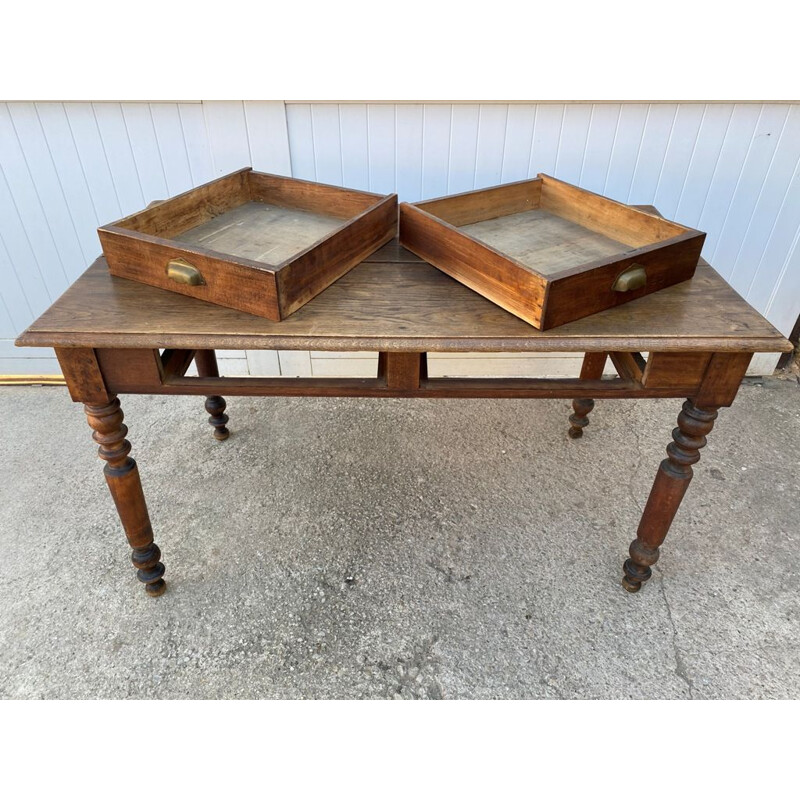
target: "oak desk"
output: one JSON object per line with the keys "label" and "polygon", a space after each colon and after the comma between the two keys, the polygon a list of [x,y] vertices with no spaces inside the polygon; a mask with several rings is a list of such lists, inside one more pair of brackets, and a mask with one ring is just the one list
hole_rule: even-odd
{"label": "oak desk", "polygon": [[[19,346],[55,347],[73,401],[83,403],[113,499],[132,551],[132,561],[148,593],[156,597],[165,591],[164,568],[153,534],[136,464],[131,457],[118,393],[203,395],[217,440],[229,437],[223,395],[475,398],[572,398],[570,437],[579,439],[595,398],[686,397],[665,460],[661,462],[624,570],[623,586],[633,593],[646,581],[691,477],[719,407],[731,405],[754,352],[789,352],[791,344],[727,285],[704,261],[693,279],[613,309],[541,333],[391,242],[287,319],[274,322],[109,275],[104,259],[99,259],[16,341]],[[378,351],[378,374],[372,379],[218,377],[215,349],[257,349]],[[428,379],[426,352],[584,352],[580,379]],[[607,354],[620,376],[601,379]],[[194,358],[199,377],[184,374]]]}

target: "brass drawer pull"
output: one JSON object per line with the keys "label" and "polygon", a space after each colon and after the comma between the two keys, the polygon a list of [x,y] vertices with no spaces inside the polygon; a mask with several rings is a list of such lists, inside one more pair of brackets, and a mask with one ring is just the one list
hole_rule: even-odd
{"label": "brass drawer pull", "polygon": [[191,285],[205,285],[205,281],[199,270],[188,262],[181,258],[177,258],[169,261],[166,270],[168,278],[176,282]]}
{"label": "brass drawer pull", "polygon": [[619,275],[612,286],[612,290],[618,292],[625,292],[634,290],[645,286],[647,278],[645,268],[640,265],[634,264]]}

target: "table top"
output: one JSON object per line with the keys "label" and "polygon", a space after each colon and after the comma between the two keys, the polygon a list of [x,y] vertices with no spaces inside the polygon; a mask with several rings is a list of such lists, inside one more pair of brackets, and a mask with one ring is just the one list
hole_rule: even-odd
{"label": "table top", "polygon": [[143,348],[337,350],[457,352],[610,351],[709,351],[790,352],[792,345],[742,298],[705,262],[701,262],[693,279],[620,306],[541,332],[490,302],[402,248],[395,239],[285,320],[276,322],[110,275],[104,259],[100,258],[16,341],[19,346]]}

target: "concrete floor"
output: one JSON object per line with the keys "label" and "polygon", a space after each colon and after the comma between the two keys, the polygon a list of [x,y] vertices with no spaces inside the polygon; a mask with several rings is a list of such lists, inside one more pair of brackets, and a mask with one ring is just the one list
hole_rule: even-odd
{"label": "concrete floor", "polygon": [[734,408],[722,411],[650,583],[636,596],[620,588],[621,566],[681,401],[599,401],[582,441],[567,440],[567,401],[458,401],[231,398],[231,439],[214,441],[199,398],[122,398],[170,588],[161,599],[147,598],[134,573],[82,412],[61,388],[0,388],[7,419],[0,442],[0,697],[22,698],[800,698],[800,513],[800,387],[795,379],[744,386]]}

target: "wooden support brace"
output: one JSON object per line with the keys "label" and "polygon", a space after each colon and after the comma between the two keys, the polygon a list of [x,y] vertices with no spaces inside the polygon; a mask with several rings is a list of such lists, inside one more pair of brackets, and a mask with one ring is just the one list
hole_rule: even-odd
{"label": "wooden support brace", "polygon": [[643,371],[646,364],[640,353],[622,352],[610,352],[609,356],[620,377],[624,379],[634,380],[642,383]]}
{"label": "wooden support brace", "polygon": [[[166,349],[161,356],[162,372],[164,379],[174,376],[183,376],[196,355],[195,351],[183,349]],[[211,352],[213,356],[214,351],[198,351],[197,352]]]}
{"label": "wooden support brace", "polygon": [[378,375],[379,379],[385,379],[388,389],[409,390],[419,389],[421,380],[427,379],[427,357],[425,353],[409,353],[388,352],[379,354]]}

